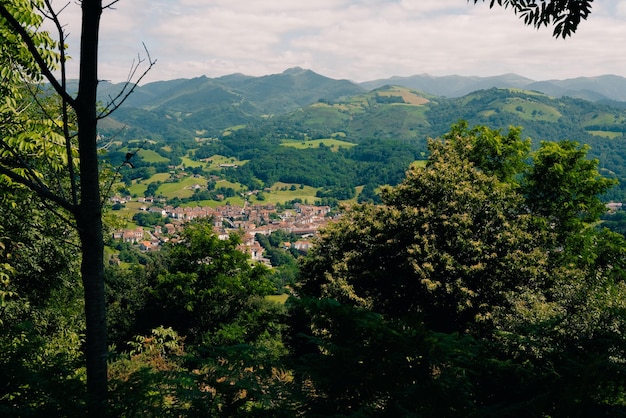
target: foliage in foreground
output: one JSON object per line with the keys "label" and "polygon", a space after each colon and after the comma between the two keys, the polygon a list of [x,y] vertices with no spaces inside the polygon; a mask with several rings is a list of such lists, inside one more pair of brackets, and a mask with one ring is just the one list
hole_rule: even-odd
{"label": "foliage in foreground", "polygon": [[[324,230],[315,248],[301,261],[296,294],[283,306],[264,299],[273,289],[271,272],[253,264],[237,248],[239,237],[219,241],[208,222],[189,224],[183,239],[157,254],[143,255],[145,265],[111,266],[107,273],[108,320],[110,331],[109,385],[111,413],[120,416],[443,416],[617,416],[625,414],[625,295],[624,275],[626,243],[622,235],[593,227],[604,207],[597,198],[613,183],[598,176],[595,161],[585,160],[586,148],[571,142],[544,145],[533,153],[514,128],[506,136],[486,128],[470,129],[461,123],[442,139],[430,142],[431,156],[426,166],[412,166],[402,184],[383,193],[384,205],[356,205],[341,220]],[[3,196],[0,255],[2,295],[0,334],[5,394],[0,400],[0,410],[6,415],[79,415],[84,412],[84,371],[81,367],[81,293],[71,247],[57,246],[59,236],[71,238],[43,209],[24,216],[8,201],[20,198],[19,190]]]}
{"label": "foliage in foreground", "polygon": [[442,139],[430,142],[431,154],[426,167],[411,167],[404,182],[383,194],[384,206],[355,206],[344,219],[328,228],[301,267],[302,282],[294,301],[292,348],[299,360],[299,378],[312,382],[307,416],[561,416],[613,416],[624,413],[625,312],[624,253],[626,246],[623,236],[590,226],[604,209],[597,197],[613,183],[598,176],[595,161],[585,160],[586,149],[570,142],[550,143],[533,152],[515,129],[504,135],[486,128],[469,129],[461,123]]}

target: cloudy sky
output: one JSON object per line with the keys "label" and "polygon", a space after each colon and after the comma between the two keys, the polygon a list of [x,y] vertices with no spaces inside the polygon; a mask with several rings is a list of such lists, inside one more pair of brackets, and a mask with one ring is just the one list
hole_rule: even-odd
{"label": "cloudy sky", "polygon": [[[538,30],[525,26],[511,11],[462,0],[320,0],[312,1],[280,0],[120,0],[113,8],[105,10],[102,20],[100,59],[100,78],[117,82],[124,81],[133,62],[138,56],[145,57],[143,43],[157,63],[145,80],[152,81],[201,76],[215,77],[235,73],[257,76],[278,73],[296,65],[332,78],[360,81],[428,73],[437,76],[454,74],[484,76],[514,73],[536,80],[559,79],[607,74],[626,76],[626,2],[617,0],[599,0],[595,2],[589,19],[583,22],[574,36],[565,40],[552,38],[552,28]],[[73,1],[61,14],[70,36],[68,41],[75,57],[79,41],[78,8]],[[56,0],[60,7],[66,0]]]}

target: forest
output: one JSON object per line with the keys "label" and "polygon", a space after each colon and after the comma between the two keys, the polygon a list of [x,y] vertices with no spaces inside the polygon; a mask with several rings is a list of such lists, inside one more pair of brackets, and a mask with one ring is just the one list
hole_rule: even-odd
{"label": "forest", "polygon": [[[616,187],[619,176],[604,176],[598,159],[590,158],[590,145],[567,139],[546,141],[523,137],[522,130],[459,120],[421,146],[380,135],[353,147],[332,150],[326,145],[299,151],[243,126],[197,147],[207,157],[222,153],[243,160],[270,150],[281,158],[252,160],[227,175],[255,186],[279,180],[319,186],[321,199],[353,192],[349,178],[361,175],[379,200],[351,204],[315,238],[313,247],[304,254],[290,247],[296,237],[284,231],[256,238],[277,268],[254,262],[238,248],[243,238],[237,232],[221,240],[209,220],[188,221],[179,239],[169,241],[160,251],[146,252],[105,239],[105,232],[116,228],[106,198],[115,188],[157,169],[159,151],[151,149],[156,165],[136,157],[139,148],[149,150],[149,139],[134,148],[113,150],[104,160],[97,123],[119,107],[115,99],[103,109],[97,102],[97,61],[94,57],[102,2],[84,0],[79,95],[69,95],[63,70],[59,82],[51,70],[64,67],[65,43],[39,30],[44,17],[22,1],[0,2],[0,376],[0,416],[231,417],[626,417],[626,238],[620,232],[619,216],[602,222],[608,212],[603,198]],[[168,143],[172,159],[189,157],[180,148]],[[559,31],[574,31],[577,23],[568,21]],[[114,250],[125,254],[119,262],[110,256]],[[396,105],[399,95],[378,103]]]}

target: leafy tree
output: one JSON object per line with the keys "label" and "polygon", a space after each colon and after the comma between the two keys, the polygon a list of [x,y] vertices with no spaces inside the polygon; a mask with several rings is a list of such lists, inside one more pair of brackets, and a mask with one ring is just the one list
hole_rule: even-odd
{"label": "leafy tree", "polygon": [[[537,28],[544,26],[554,25],[553,35],[556,37],[560,36],[564,38],[571,35],[576,31],[581,20],[586,20],[591,11],[591,4],[594,0],[542,0],[538,1],[510,0],[490,0],[490,8],[497,4],[506,8],[511,7],[515,13],[520,15],[526,25],[531,25]],[[474,0],[475,5],[479,0]]]}
{"label": "leafy tree", "polygon": [[[579,193],[564,193],[563,201],[580,210],[563,214],[559,207],[535,210],[525,185],[545,163],[546,145],[531,154],[515,128],[506,135],[484,128],[468,129],[461,123],[440,140],[430,142],[431,155],[425,167],[413,165],[403,183],[382,193],[383,206],[359,205],[323,231],[319,242],[302,262],[297,297],[292,299],[292,346],[302,381],[311,385],[306,406],[311,416],[383,415],[452,416],[588,415],[605,416],[624,412],[623,353],[626,347],[620,332],[626,325],[624,306],[623,253],[626,243],[623,236],[589,227],[597,212],[579,212],[600,202],[596,196],[580,195],[604,190],[609,184],[600,178],[579,147],[561,143],[558,148],[576,163],[566,165],[564,179],[575,178],[584,186]],[[560,241],[555,219],[573,219],[566,243]],[[555,179],[543,185],[556,194],[569,188]],[[581,200],[589,204],[575,206]]]}
{"label": "leafy tree", "polygon": [[24,189],[3,184],[0,190],[0,293],[0,379],[0,415],[6,416],[65,415],[82,415],[84,411],[82,372],[81,336],[84,331],[84,320],[81,314],[82,297],[76,283],[79,267],[73,255],[76,238],[69,227],[62,223],[39,202],[33,201]]}
{"label": "leafy tree", "polygon": [[169,221],[168,218],[164,218],[160,213],[148,212],[138,212],[133,215],[132,219],[137,225],[142,226],[152,226],[159,225],[163,226]]}
{"label": "leafy tree", "polygon": [[146,295],[146,301],[141,309],[135,313],[136,323],[132,335],[144,334],[158,326],[171,327],[190,341],[200,341],[213,338],[239,341],[238,338],[249,339],[255,335],[247,327],[244,320],[241,316],[273,290],[266,267],[259,264],[251,266],[247,255],[237,249],[241,239],[235,234],[226,240],[220,240],[214,232],[210,223],[203,221],[189,224],[183,232],[183,239],[180,243],[172,245],[166,253],[165,265],[159,270],[153,270],[147,286],[151,289]]}
{"label": "leafy tree", "polygon": [[599,200],[599,196],[605,193],[612,185],[616,184],[616,180],[601,177],[597,169],[598,161],[584,159],[590,147],[580,146],[570,140],[560,142],[543,142],[541,148],[534,154],[534,164],[526,177],[523,185],[527,203],[532,211],[547,218],[561,235],[565,236],[580,229],[582,223],[588,223],[597,220],[606,210],[605,204]]}
{"label": "leafy tree", "polygon": [[[121,415],[163,413],[180,416],[292,416],[283,408],[291,402],[290,389],[293,378],[282,362],[285,351],[282,342],[284,307],[264,299],[274,288],[267,268],[261,265],[251,266],[248,256],[237,249],[240,237],[233,235],[227,240],[220,240],[213,232],[210,223],[203,221],[188,225],[183,234],[183,240],[157,255],[143,267],[135,266],[130,269],[113,267],[107,271],[108,296],[111,303],[108,317],[114,328],[113,340],[118,348],[111,367],[114,412]],[[124,350],[129,339],[131,351]]]}

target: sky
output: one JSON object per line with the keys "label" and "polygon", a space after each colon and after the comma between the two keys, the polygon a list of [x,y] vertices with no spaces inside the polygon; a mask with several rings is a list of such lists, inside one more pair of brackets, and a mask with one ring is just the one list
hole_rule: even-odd
{"label": "sky", "polygon": [[[570,39],[554,39],[551,28],[536,29],[524,25],[511,9],[489,8],[488,3],[458,0],[121,0],[103,12],[100,39],[100,78],[114,82],[126,81],[133,63],[146,58],[145,46],[156,64],[141,82],[205,76],[212,78],[235,73],[257,76],[279,73],[291,67],[302,67],[331,78],[361,82],[384,78],[422,74],[433,75],[490,76],[513,73],[536,80],[562,79],[609,74],[626,76],[626,2],[617,0],[595,0],[589,17]],[[68,4],[60,15],[69,36],[70,56],[78,57],[80,12],[78,2],[54,1],[59,8]],[[70,76],[77,74],[75,58],[70,68]]]}

